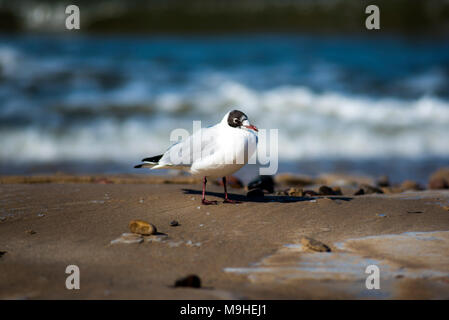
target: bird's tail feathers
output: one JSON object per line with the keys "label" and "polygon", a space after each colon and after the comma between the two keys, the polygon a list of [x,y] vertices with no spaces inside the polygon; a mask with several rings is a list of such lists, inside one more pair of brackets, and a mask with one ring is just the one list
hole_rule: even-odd
{"label": "bird's tail feathers", "polygon": [[161,159],[163,155],[157,155],[159,156],[155,156],[142,159],[142,163],[135,166],[133,167],[136,168],[144,168],[149,167],[147,168],[152,168],[158,165],[159,160]]}

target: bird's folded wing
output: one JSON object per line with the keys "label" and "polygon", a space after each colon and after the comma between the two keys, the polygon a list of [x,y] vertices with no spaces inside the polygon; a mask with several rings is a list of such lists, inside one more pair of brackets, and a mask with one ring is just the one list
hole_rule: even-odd
{"label": "bird's folded wing", "polygon": [[189,166],[194,162],[214,154],[218,148],[217,139],[217,129],[215,125],[214,127],[204,128],[197,131],[186,139],[170,146],[159,161],[157,168],[179,166]]}

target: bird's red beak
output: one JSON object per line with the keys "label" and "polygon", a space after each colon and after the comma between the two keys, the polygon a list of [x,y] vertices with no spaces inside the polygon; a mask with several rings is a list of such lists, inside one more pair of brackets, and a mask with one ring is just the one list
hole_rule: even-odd
{"label": "bird's red beak", "polygon": [[245,126],[247,125],[243,126],[251,130],[253,130],[257,132],[258,132],[258,131],[257,127],[253,125],[251,125]]}

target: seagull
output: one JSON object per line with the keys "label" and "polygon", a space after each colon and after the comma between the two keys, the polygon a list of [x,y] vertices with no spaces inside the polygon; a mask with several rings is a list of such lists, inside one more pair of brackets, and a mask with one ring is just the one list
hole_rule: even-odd
{"label": "seagull", "polygon": [[206,205],[217,204],[217,201],[210,201],[205,199],[207,178],[217,178],[222,177],[224,189],[224,203],[237,203],[239,202],[228,198],[226,182],[226,177],[234,173],[244,166],[255,152],[257,143],[257,135],[258,129],[250,123],[246,114],[238,110],[232,110],[227,113],[218,124],[210,127],[200,129],[182,141],[174,144],[168,148],[164,154],[146,158],[143,159],[141,164],[136,165],[134,168],[168,169],[176,169],[188,172],[194,176],[203,176],[202,204]]}

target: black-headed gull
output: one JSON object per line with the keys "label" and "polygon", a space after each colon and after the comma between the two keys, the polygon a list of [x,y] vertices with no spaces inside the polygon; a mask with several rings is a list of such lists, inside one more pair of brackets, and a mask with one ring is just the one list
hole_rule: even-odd
{"label": "black-headed gull", "polygon": [[164,154],[143,159],[141,164],[135,166],[135,168],[148,167],[152,169],[177,169],[186,171],[195,176],[203,176],[203,182],[202,203],[206,205],[211,204],[217,204],[217,201],[209,201],[205,199],[207,177],[215,178],[222,177],[225,195],[224,203],[237,203],[235,201],[228,199],[226,183],[226,176],[230,175],[237,171],[245,165],[256,150],[257,138],[257,133],[258,129],[248,121],[248,117],[242,112],[238,110],[234,110],[227,113],[223,118],[221,122],[213,126],[199,130],[191,135],[186,139],[169,147]]}

